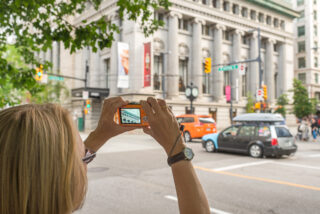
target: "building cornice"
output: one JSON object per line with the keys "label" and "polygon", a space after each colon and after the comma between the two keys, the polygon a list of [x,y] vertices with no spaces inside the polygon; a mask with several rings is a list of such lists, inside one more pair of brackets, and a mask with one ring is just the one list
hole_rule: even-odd
{"label": "building cornice", "polygon": [[284,4],[276,3],[276,1],[270,0],[246,0],[249,2],[260,6],[266,8],[273,10],[277,12],[290,18],[297,18],[301,15],[298,12],[292,9],[287,6],[282,5]]}

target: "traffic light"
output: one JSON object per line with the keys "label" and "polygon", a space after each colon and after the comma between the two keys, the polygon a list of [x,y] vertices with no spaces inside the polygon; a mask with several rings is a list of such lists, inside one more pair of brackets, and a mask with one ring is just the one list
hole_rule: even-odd
{"label": "traffic light", "polygon": [[43,77],[43,67],[41,63],[40,66],[36,68],[36,72],[35,79],[37,81],[41,81]]}
{"label": "traffic light", "polygon": [[88,113],[88,108],[84,108],[84,114],[87,115]]}
{"label": "traffic light", "polygon": [[264,100],[267,100],[268,96],[267,95],[267,86],[266,85],[262,85],[263,92],[264,92],[263,96]]}
{"label": "traffic light", "polygon": [[91,100],[87,99],[86,102],[86,108],[89,109],[91,108]]}
{"label": "traffic light", "polygon": [[255,109],[260,109],[261,108],[261,104],[262,103],[258,102],[256,103],[255,104]]}
{"label": "traffic light", "polygon": [[211,58],[205,58],[205,71],[204,69],[205,73],[210,73],[211,71]]}

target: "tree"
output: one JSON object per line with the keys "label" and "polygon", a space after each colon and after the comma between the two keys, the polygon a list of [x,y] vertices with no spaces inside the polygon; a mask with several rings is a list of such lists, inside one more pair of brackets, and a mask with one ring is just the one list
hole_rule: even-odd
{"label": "tree", "polygon": [[[119,26],[114,24],[103,15],[97,20],[89,22],[86,20],[82,20],[81,24],[75,25],[69,21],[71,17],[84,12],[89,3],[97,11],[99,11],[102,0],[75,0],[69,1],[47,0],[43,1],[25,0],[7,0],[0,3],[0,99],[0,108],[7,104],[11,105],[19,101],[12,99],[15,93],[9,88],[13,88],[17,91],[29,91],[32,95],[44,90],[44,87],[38,84],[33,77],[35,73],[35,67],[40,65],[35,56],[35,52],[46,51],[52,47],[53,42],[63,43],[64,47],[72,53],[85,47],[91,47],[94,52],[99,48],[101,49],[110,47],[114,39],[113,34],[119,32]],[[164,23],[153,18],[153,10],[162,7],[167,10],[170,5],[169,0],[117,0],[119,18],[123,20],[125,13],[128,20],[138,21],[146,36],[151,34],[160,27]],[[30,66],[24,67],[20,67],[15,64],[10,62],[6,57],[8,38],[21,56],[23,63]],[[43,64],[44,70],[48,70],[51,64],[47,62]]]}
{"label": "tree", "polygon": [[246,111],[248,113],[252,113],[256,112],[254,110],[254,106],[255,102],[254,104],[254,99],[250,92],[247,94],[247,98]]}
{"label": "tree", "polygon": [[293,113],[297,116],[295,117],[300,118],[311,115],[312,113],[312,103],[311,103],[309,98],[308,97],[308,93],[306,88],[305,88],[300,80],[294,79],[293,86],[293,94],[294,92],[293,99]]}
{"label": "tree", "polygon": [[280,95],[277,99],[277,105],[278,105],[276,109],[275,108],[275,113],[280,113],[285,119],[286,115],[286,108],[285,106],[289,104],[289,100],[287,94],[284,94]]}

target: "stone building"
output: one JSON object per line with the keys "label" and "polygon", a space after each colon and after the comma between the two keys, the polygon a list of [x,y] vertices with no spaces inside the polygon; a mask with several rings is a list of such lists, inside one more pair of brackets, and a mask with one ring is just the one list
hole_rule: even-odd
{"label": "stone building", "polygon": [[[259,54],[257,28],[261,29],[261,68],[263,72],[262,81],[268,88],[268,102],[273,106],[277,97],[291,88],[294,75],[294,45],[293,19],[299,15],[292,8],[291,2],[280,0],[171,0],[172,4],[169,11],[159,10],[154,12],[154,18],[164,21],[165,25],[150,37],[146,38],[137,23],[125,19],[121,21],[117,15],[116,0],[104,0],[98,13],[89,7],[85,13],[78,17],[74,17],[74,24],[78,24],[84,19],[93,20],[102,15],[106,15],[110,21],[120,26],[120,34],[115,36],[115,41],[110,49],[99,50],[96,54],[86,49],[71,55],[66,54],[63,48],[59,48],[60,52],[52,52],[53,56],[60,55],[60,71],[64,74],[84,78],[87,64],[89,66],[88,87],[110,88],[110,96],[121,95],[130,100],[139,100],[151,95],[160,98],[165,98],[175,114],[185,113],[189,103],[185,96],[184,90],[191,82],[199,88],[199,95],[194,104],[196,114],[210,114],[216,119],[218,128],[224,127],[230,124],[229,113],[230,104],[226,102],[225,87],[230,85],[233,90],[233,115],[244,113],[248,92],[254,95],[259,86],[259,65],[257,61],[246,64],[246,71],[244,75],[240,75],[238,70],[219,72],[217,66],[213,66],[211,74],[204,74],[204,60],[208,57],[212,57],[212,65],[225,64],[257,58]],[[118,69],[117,60],[117,42],[123,42],[129,44],[129,88],[117,88]],[[151,70],[152,78],[150,87],[143,87],[144,75],[144,43],[151,42]],[[101,104],[101,100],[93,100],[93,110],[86,118],[87,129],[93,128],[96,123]],[[81,113],[81,99],[73,99],[71,108]],[[67,85],[73,88],[79,88],[84,86],[82,81],[72,81]]]}
{"label": "stone building", "polygon": [[320,73],[319,56],[320,51],[319,47],[319,35],[318,31],[320,26],[320,20],[319,16],[320,6],[320,2],[316,0],[298,0],[294,2],[294,8],[300,13],[300,17],[294,20],[294,34],[296,38],[294,48],[295,46],[295,77],[303,82],[307,88],[309,93],[309,98],[316,98],[320,101],[320,81],[319,77]]}

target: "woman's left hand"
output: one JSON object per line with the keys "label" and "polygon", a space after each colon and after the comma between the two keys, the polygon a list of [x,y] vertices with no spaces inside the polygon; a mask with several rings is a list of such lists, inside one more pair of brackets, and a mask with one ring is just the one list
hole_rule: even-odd
{"label": "woman's left hand", "polygon": [[94,152],[98,150],[106,141],[113,137],[125,132],[130,131],[135,129],[135,127],[124,127],[119,125],[115,123],[114,118],[114,116],[118,108],[129,103],[128,101],[124,101],[122,97],[113,97],[104,100],[103,106],[100,118],[98,124],[97,128],[90,134],[85,142],[87,148]]}

